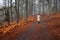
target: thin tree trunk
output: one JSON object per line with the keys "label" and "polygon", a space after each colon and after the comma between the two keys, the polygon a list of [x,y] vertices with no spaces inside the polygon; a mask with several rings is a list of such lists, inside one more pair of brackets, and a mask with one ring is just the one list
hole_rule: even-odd
{"label": "thin tree trunk", "polygon": [[25,4],[26,8],[25,19],[26,23],[27,22],[28,12],[28,0],[26,0],[26,6]]}
{"label": "thin tree trunk", "polygon": [[16,10],[16,11],[17,23],[19,23],[19,18],[20,20],[19,15],[19,4],[20,0],[15,0],[16,4],[15,3],[16,8],[15,6]]}
{"label": "thin tree trunk", "polygon": [[12,0],[10,0],[10,8],[11,18],[11,22],[13,22],[13,19],[12,14],[13,16],[12,9]]}
{"label": "thin tree trunk", "polygon": [[[8,3],[8,7],[6,7],[7,4],[6,3],[7,1],[6,0],[5,1],[5,21],[9,22],[8,23],[8,25],[10,25],[10,21],[9,10],[9,3]],[[9,0],[8,1],[9,2]]]}

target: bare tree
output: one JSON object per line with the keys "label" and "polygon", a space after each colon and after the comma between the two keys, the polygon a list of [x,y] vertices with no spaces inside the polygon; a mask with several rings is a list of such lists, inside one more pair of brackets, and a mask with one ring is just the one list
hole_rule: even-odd
{"label": "bare tree", "polygon": [[[9,9],[9,0],[2,0],[4,1],[5,9],[5,21],[9,22],[7,23],[10,24],[10,20]],[[7,5],[7,3],[8,3],[8,4]]]}
{"label": "bare tree", "polygon": [[15,0],[15,5],[16,11],[17,23],[18,23],[20,18],[19,17],[19,4],[20,0]]}
{"label": "bare tree", "polygon": [[27,23],[28,11],[28,0],[25,1],[26,5],[25,3],[26,11],[25,16],[25,20]]}

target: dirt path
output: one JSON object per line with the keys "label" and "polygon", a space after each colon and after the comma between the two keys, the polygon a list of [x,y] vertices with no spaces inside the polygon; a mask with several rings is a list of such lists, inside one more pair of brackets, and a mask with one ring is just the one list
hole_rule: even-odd
{"label": "dirt path", "polygon": [[18,36],[16,40],[49,40],[48,32],[46,31],[46,27],[42,22],[42,25],[41,25],[37,23],[33,23],[35,24],[32,24],[28,30],[24,33],[22,35]]}

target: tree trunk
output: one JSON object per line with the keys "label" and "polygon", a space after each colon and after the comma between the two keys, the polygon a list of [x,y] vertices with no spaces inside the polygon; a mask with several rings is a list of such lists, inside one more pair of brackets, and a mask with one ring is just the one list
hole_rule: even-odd
{"label": "tree trunk", "polygon": [[15,6],[16,10],[16,11],[17,23],[18,23],[20,18],[19,17],[19,4],[20,0],[15,0],[16,4],[15,3],[16,8]]}
{"label": "tree trunk", "polygon": [[[7,4],[6,3],[7,1],[5,0],[5,21],[7,21],[8,22],[8,25],[10,24],[10,16],[9,16],[9,3],[8,3],[8,7],[6,7]],[[8,2],[9,2],[9,1]]]}

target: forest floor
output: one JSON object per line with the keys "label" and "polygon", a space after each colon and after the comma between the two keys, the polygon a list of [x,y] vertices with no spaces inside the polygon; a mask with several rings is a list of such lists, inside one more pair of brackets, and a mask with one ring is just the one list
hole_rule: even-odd
{"label": "forest floor", "polygon": [[30,22],[27,24],[21,25],[23,26],[18,25],[13,29],[9,32],[8,32],[4,35],[0,36],[0,40],[60,40],[60,14],[55,14],[57,15],[45,16],[41,16],[41,22],[39,23],[37,23],[36,19],[34,22]]}

